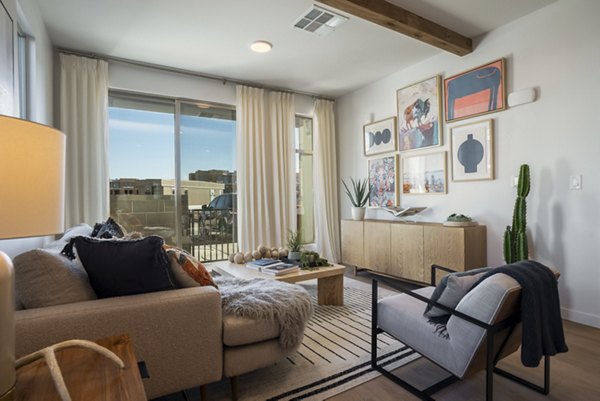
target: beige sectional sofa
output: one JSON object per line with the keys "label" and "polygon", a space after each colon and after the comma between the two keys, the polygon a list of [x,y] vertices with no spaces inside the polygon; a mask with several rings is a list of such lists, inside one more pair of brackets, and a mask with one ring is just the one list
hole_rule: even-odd
{"label": "beige sectional sofa", "polygon": [[57,342],[74,338],[91,340],[126,333],[131,336],[135,354],[139,361],[145,361],[150,377],[143,381],[149,399],[220,380],[223,373],[223,359],[221,301],[219,292],[212,286],[191,288],[95,300],[33,309],[20,310],[16,312],[16,354],[17,358]]}
{"label": "beige sectional sofa", "polygon": [[[215,288],[207,286],[103,299],[39,308],[16,311],[16,354],[17,358],[55,343],[74,338],[91,340],[125,333],[130,335],[137,359],[146,363],[150,377],[143,380],[147,396],[151,399],[220,380],[223,376],[232,379],[242,374],[271,365],[293,353],[295,349],[282,349],[279,345],[279,325],[266,321],[230,316],[222,317],[221,296]],[[234,386],[232,398],[237,398]]]}

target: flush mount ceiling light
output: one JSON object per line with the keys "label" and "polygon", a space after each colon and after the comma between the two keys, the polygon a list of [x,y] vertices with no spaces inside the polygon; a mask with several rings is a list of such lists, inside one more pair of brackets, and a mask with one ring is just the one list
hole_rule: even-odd
{"label": "flush mount ceiling light", "polygon": [[251,50],[258,53],[264,53],[268,52],[272,49],[273,45],[270,42],[266,41],[254,41],[250,46]]}

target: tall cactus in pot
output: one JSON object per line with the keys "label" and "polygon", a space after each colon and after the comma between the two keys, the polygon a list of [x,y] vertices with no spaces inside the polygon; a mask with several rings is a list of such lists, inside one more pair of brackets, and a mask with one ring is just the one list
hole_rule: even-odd
{"label": "tall cactus in pot", "polygon": [[512,226],[507,226],[504,236],[504,259],[507,264],[527,259],[528,257],[528,242],[526,234],[526,198],[530,190],[530,179],[529,166],[523,163],[520,168],[517,192],[517,197],[514,208],[513,215]]}

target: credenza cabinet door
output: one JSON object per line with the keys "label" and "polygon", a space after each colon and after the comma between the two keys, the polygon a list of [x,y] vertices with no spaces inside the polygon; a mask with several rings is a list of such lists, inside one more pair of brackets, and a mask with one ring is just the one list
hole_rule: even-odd
{"label": "credenza cabinet door", "polygon": [[424,282],[423,261],[423,226],[418,225],[390,224],[391,234],[391,263],[390,270],[385,273],[419,282]]}
{"label": "credenza cabinet door", "polygon": [[365,266],[366,268],[382,272],[388,273],[392,270],[390,256],[390,248],[391,244],[390,231],[390,223],[388,222],[364,221],[364,246]]}
{"label": "credenza cabinet door", "polygon": [[364,255],[364,221],[344,220],[341,221],[342,262],[349,265],[360,267],[366,267]]}

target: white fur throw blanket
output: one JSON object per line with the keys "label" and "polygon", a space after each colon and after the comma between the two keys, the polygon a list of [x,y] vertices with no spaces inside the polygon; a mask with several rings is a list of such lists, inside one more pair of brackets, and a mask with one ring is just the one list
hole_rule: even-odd
{"label": "white fur throw blanket", "polygon": [[306,290],[300,286],[269,279],[258,279],[246,280],[237,278],[219,277],[216,280],[222,299],[222,306],[224,315],[233,315],[253,319],[266,319],[278,323],[280,328],[279,345],[286,350],[298,348],[302,341],[306,324],[312,315],[313,309],[310,296]]}

